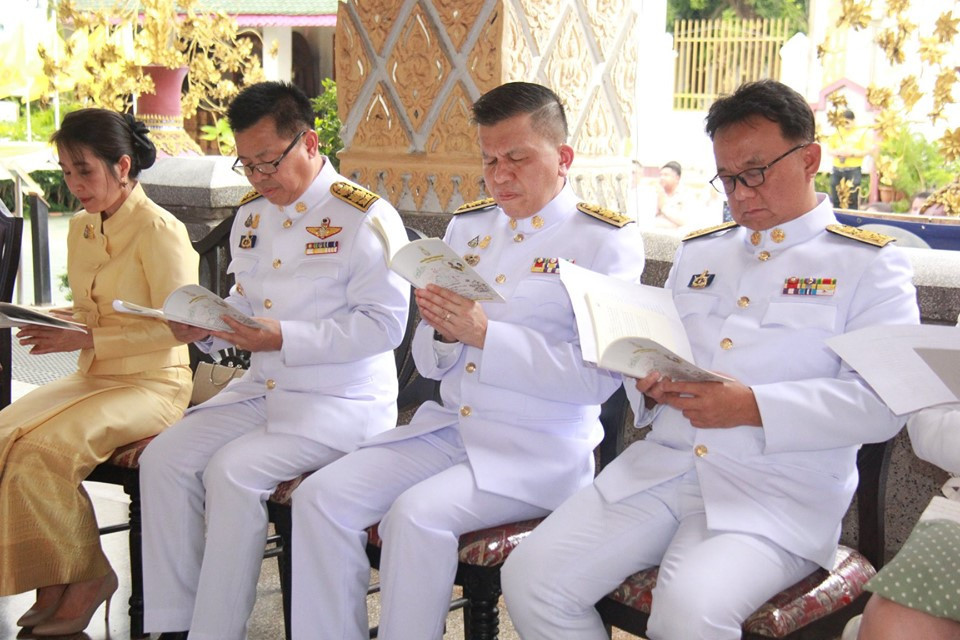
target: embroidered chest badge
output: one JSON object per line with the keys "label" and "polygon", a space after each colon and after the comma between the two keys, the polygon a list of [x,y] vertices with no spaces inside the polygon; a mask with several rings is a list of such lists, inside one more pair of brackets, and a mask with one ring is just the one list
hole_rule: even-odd
{"label": "embroidered chest badge", "polygon": [[331,222],[330,218],[323,218],[320,226],[306,227],[306,230],[311,234],[321,239],[325,239],[338,233],[342,230],[342,227],[331,226]]}
{"label": "embroidered chest badge", "polygon": [[837,278],[788,277],[785,280],[782,292],[785,295],[802,295],[831,296],[835,293],[837,282]]}
{"label": "embroidered chest badge", "polygon": [[559,274],[559,265],[558,258],[535,258],[531,267],[530,271],[536,273]]}
{"label": "embroidered chest badge", "polygon": [[688,288],[702,289],[711,285],[716,275],[711,273],[705,268],[702,273],[693,275],[688,283]]}
{"label": "embroidered chest badge", "polygon": [[240,237],[239,246],[242,249],[251,249],[255,247],[257,239],[257,236],[252,233],[252,231],[248,231],[248,232]]}

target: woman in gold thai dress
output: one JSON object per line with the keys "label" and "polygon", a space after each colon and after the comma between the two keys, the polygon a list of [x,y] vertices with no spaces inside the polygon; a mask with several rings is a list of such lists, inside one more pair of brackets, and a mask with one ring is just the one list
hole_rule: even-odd
{"label": "woman in gold thai dress", "polygon": [[69,114],[53,137],[67,186],[86,209],[71,219],[68,237],[68,276],[73,298],[72,319],[87,326],[86,333],[35,326],[21,328],[16,337],[35,354],[79,351],[78,372],[37,389],[0,412],[0,596],[37,589],[37,602],[17,622],[39,636],[65,635],[83,630],[98,607],[112,598],[118,580],[101,548],[93,507],[81,483],[96,465],[108,459],[116,447],[154,435],[179,419],[188,402],[191,386],[187,348],[176,340],[164,322],[114,312],[114,298],[159,308],[172,290],[197,281],[198,261],[183,224],[148,198],[136,180],[140,170],[152,166],[157,153],[142,122],[104,109],[85,109]]}

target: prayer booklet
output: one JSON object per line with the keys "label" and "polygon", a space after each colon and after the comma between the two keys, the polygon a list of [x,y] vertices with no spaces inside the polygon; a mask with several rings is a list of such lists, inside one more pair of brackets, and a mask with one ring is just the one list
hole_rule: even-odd
{"label": "prayer booklet", "polygon": [[173,321],[210,330],[232,332],[232,328],[223,321],[221,316],[226,316],[250,328],[263,329],[263,325],[234,308],[214,293],[201,286],[191,284],[182,286],[170,293],[164,302],[162,309],[155,309],[120,300],[114,300],[113,306],[116,311],[168,321]]}
{"label": "prayer booklet", "polygon": [[88,328],[82,324],[56,317],[50,314],[12,303],[0,302],[0,328],[19,327],[26,325],[36,325],[59,329],[86,332]]}
{"label": "prayer booklet", "polygon": [[504,302],[504,298],[467,263],[465,259],[440,238],[428,238],[409,241],[403,226],[382,221],[376,216],[368,221],[383,246],[387,266],[417,288],[424,288],[430,283],[450,290],[470,300],[496,302]]}
{"label": "prayer booklet", "polygon": [[561,280],[571,298],[581,341],[583,359],[606,369],[640,379],[654,370],[676,381],[703,382],[718,382],[730,379],[695,366],[688,339],[670,292],[662,288],[627,282],[580,267],[561,259],[559,268]]}
{"label": "prayer booklet", "polygon": [[826,344],[866,381],[895,414],[902,415],[927,407],[960,401],[960,328],[940,325],[875,325],[826,339]]}

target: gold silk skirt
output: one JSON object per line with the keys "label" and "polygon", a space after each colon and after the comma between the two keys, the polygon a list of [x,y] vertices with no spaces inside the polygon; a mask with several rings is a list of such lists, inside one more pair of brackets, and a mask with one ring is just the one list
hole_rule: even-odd
{"label": "gold silk skirt", "polygon": [[117,447],[154,435],[181,418],[189,400],[192,385],[189,367],[177,366],[130,375],[107,376],[76,373],[38,388],[0,411],[0,596],[20,593],[43,586],[78,582],[106,575],[110,566],[101,548],[97,523],[91,502],[81,483],[97,465],[109,458]]}

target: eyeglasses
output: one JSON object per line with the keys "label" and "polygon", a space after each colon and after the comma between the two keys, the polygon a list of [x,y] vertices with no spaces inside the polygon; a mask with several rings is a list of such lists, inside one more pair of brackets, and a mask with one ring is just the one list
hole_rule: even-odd
{"label": "eyeglasses", "polygon": [[765,180],[765,171],[769,169],[778,162],[792,153],[809,145],[811,143],[807,142],[798,145],[790,149],[764,166],[755,168],[748,168],[734,175],[723,175],[717,174],[714,178],[710,180],[710,184],[719,192],[729,195],[734,192],[738,182],[749,188],[755,188],[761,186]]}
{"label": "eyeglasses", "polygon": [[276,160],[249,165],[242,164],[239,157],[232,166],[232,170],[241,175],[248,177],[252,176],[255,171],[266,176],[278,172],[278,166],[281,162],[290,152],[305,134],[308,130],[304,130],[297,135],[290,144]]}

